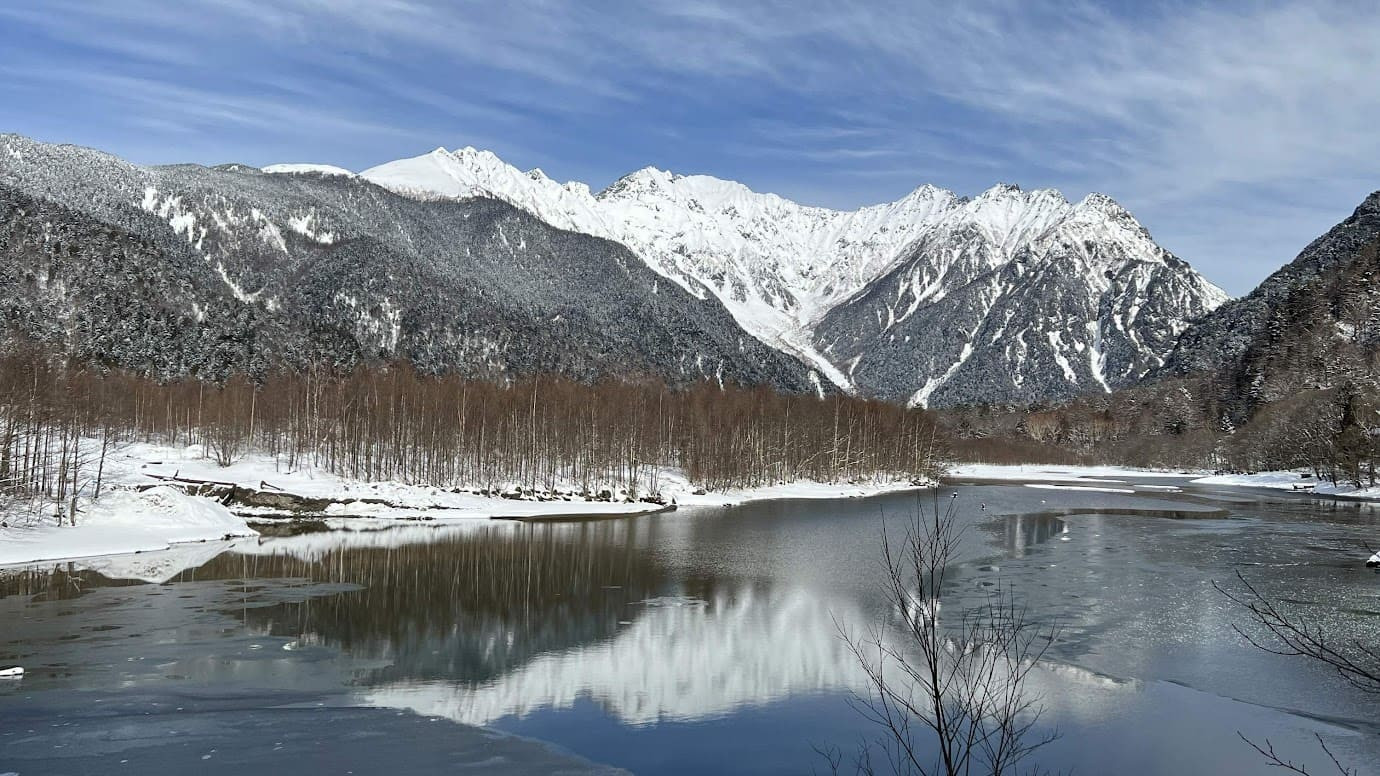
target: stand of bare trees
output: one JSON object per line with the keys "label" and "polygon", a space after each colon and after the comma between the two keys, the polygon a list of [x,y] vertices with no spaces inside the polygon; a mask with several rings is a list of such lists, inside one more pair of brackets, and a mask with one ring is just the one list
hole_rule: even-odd
{"label": "stand of bare trees", "polygon": [[1022,406],[971,406],[939,410],[937,419],[957,460],[994,463],[1110,464],[1152,467],[1222,468],[1226,445],[1234,429],[1224,424],[1211,387],[1200,379],[1165,380],[1150,386],[1125,389],[1109,394],[1090,394],[1058,404],[1040,403]]}
{"label": "stand of bare trees", "polygon": [[796,479],[857,480],[879,476],[921,478],[932,474],[936,433],[927,413],[884,403],[840,396],[821,398],[702,383],[681,391],[651,382],[605,382],[591,386],[556,377],[531,377],[504,383],[419,374],[407,365],[358,369],[344,374],[320,370],[271,375],[258,384],[237,376],[220,385],[194,380],[160,383],[126,374],[54,365],[38,355],[0,358],[0,487],[12,495],[42,496],[60,504],[99,488],[101,462],[110,445],[130,441],[202,447],[208,457],[228,466],[250,452],[274,456],[284,467],[315,466],[351,478],[449,487],[622,489],[632,497],[655,495],[666,469],[679,469],[694,483],[713,489],[753,486]]}
{"label": "stand of bare trees", "polygon": [[[883,536],[885,595],[900,623],[895,634],[885,624],[865,635],[842,633],[845,641],[869,679],[868,693],[854,697],[854,707],[882,731],[875,741],[863,744],[850,765],[859,774],[889,773],[928,776],[956,776],[972,774],[1011,774],[1028,765],[1033,754],[1056,737],[1036,730],[1044,708],[1026,687],[1027,679],[1054,640],[1056,630],[1033,623],[1007,589],[998,589],[983,606],[942,616],[942,591],[961,536],[952,501],[947,510],[918,508],[899,544]],[[843,751],[835,747],[821,750],[835,774],[843,769]],[[874,764],[874,752],[880,752],[885,765]]]}
{"label": "stand of bare trees", "polygon": [[[75,522],[78,497],[99,495],[105,455],[109,447],[111,417],[104,411],[120,388],[117,382],[92,381],[79,374],[34,358],[17,358],[0,365],[0,507],[7,512],[19,511],[31,516],[43,514],[60,521]],[[90,445],[93,435],[106,440]]]}

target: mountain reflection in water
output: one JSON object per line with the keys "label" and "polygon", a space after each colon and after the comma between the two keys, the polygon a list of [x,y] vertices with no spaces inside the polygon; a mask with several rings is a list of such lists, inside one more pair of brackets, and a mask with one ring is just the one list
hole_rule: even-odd
{"label": "mountain reflection in water", "polygon": [[[564,707],[581,697],[592,698],[626,724],[712,716],[794,694],[864,687],[865,679],[839,635],[838,624],[871,625],[876,615],[848,596],[830,596],[771,580],[674,572],[653,549],[665,524],[644,519],[567,523],[485,523],[345,533],[313,533],[213,545],[189,545],[170,554],[126,556],[69,562],[0,578],[0,594],[36,596],[34,600],[66,600],[96,588],[140,583],[246,583],[239,594],[217,604],[252,636],[291,640],[293,647],[318,646],[348,654],[357,665],[373,666],[350,679],[365,703],[408,708],[477,725],[542,707]],[[1064,523],[1049,515],[1016,515],[989,523],[988,530],[1002,530],[1006,552],[1016,554],[1059,533]],[[324,594],[284,597],[268,580],[310,581]],[[184,561],[190,568],[168,571]]]}
{"label": "mountain reflection in water", "polygon": [[[339,703],[409,710],[555,742],[592,759],[649,772],[811,770],[813,743],[852,741],[869,730],[843,700],[867,683],[837,632],[840,624],[856,633],[896,617],[878,593],[880,532],[898,535],[918,506],[950,503],[948,489],[938,494],[815,504],[774,503],[637,518],[561,523],[484,522],[280,536],[0,571],[0,660],[27,665],[23,702],[71,689],[181,694],[194,687],[237,693],[327,693]],[[1186,495],[1039,492],[1019,487],[983,486],[970,489],[957,567],[945,591],[945,616],[980,604],[1005,585],[1041,619],[1061,626],[1058,642],[1029,685],[1067,736],[1048,751],[1052,763],[1097,772],[1110,762],[1126,773],[1169,774],[1207,768],[1229,773],[1245,759],[1233,731],[1246,730],[1307,746],[1317,731],[1354,760],[1374,747],[1354,701],[1320,675],[1244,646],[1229,626],[1234,615],[1210,585],[1245,564],[1263,584],[1327,606],[1328,625],[1361,636],[1374,620],[1340,613],[1372,611],[1373,584],[1333,558],[1376,524],[1374,514],[1304,502],[1239,505]],[[1162,735],[1177,741],[1174,750],[1135,754],[1134,746]],[[1293,703],[1335,723],[1288,714]]]}
{"label": "mountain reflection in water", "polygon": [[539,707],[563,707],[578,697],[594,698],[627,723],[706,716],[800,692],[854,686],[859,679],[855,664],[838,638],[831,610],[802,591],[787,592],[765,581],[745,582],[700,577],[677,581],[646,547],[637,522],[600,521],[574,524],[493,525],[462,532],[437,541],[392,547],[328,546],[302,551],[289,540],[257,546],[255,555],[229,552],[193,572],[198,579],[298,577],[359,585],[362,589],[327,598],[244,611],[248,628],[266,635],[296,636],[303,643],[337,647],[357,657],[387,659],[388,665],[364,679],[363,697],[369,704],[404,707],[477,725]]}

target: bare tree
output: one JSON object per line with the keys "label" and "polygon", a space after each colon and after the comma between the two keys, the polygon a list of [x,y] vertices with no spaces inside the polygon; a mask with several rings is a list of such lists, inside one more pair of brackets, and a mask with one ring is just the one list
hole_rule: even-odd
{"label": "bare tree", "polygon": [[[1229,590],[1214,583],[1215,588],[1244,611],[1255,627],[1253,634],[1235,623],[1232,628],[1254,647],[1271,654],[1308,659],[1328,666],[1349,684],[1380,700],[1380,649],[1357,639],[1346,640],[1332,638],[1321,625],[1285,609],[1276,601],[1265,594],[1238,571],[1236,575],[1239,585],[1239,590]],[[1268,739],[1257,742],[1238,732],[1240,737],[1272,766],[1305,776],[1312,774],[1305,765],[1290,761],[1277,751]],[[1338,774],[1342,776],[1355,776],[1359,772],[1342,764],[1320,737],[1315,734],[1319,745]]]}
{"label": "bare tree", "polygon": [[673,388],[651,380],[608,380],[591,386],[556,376],[533,375],[500,382],[420,373],[406,363],[362,367],[343,373],[325,367],[269,373],[257,382],[237,373],[218,385],[191,378],[167,383],[116,370],[84,369],[38,352],[0,353],[0,493],[10,514],[22,503],[72,517],[78,498],[97,497],[106,487],[105,459],[121,444],[133,441],[199,448],[223,467],[247,455],[265,455],[282,467],[319,467],[345,477],[558,498],[595,493],[612,500],[659,500],[663,473],[677,468],[699,486],[711,489],[754,487],[784,480],[857,481],[872,479],[927,481],[937,474],[934,458],[935,427],[929,412],[845,395],[828,399],[706,382]]}
{"label": "bare tree", "polygon": [[[884,754],[888,773],[928,776],[955,776],[973,774],[1009,774],[1029,765],[1033,753],[1056,738],[1058,733],[1036,731],[1044,708],[1027,687],[1027,679],[1056,637],[1055,629],[1032,622],[1007,587],[998,587],[984,604],[942,617],[943,589],[963,532],[956,522],[956,495],[947,508],[917,509],[899,543],[883,534],[884,593],[895,614],[863,636],[840,631],[868,679],[867,692],[853,696],[853,707],[882,730],[876,741],[863,743],[851,764],[858,773],[876,773],[870,752],[874,748]],[[821,749],[831,769],[837,772],[844,761],[840,749]]]}

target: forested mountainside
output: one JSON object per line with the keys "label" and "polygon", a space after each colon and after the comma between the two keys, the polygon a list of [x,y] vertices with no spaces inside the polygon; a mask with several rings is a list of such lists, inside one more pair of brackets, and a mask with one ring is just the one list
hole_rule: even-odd
{"label": "forested mountainside", "polygon": [[1380,367],[1380,218],[1380,191],[1367,197],[1350,216],[1306,247],[1292,262],[1275,272],[1245,297],[1229,302],[1184,332],[1159,375],[1209,374],[1220,383],[1221,398],[1240,419],[1261,405],[1283,400],[1298,391],[1339,386],[1348,382],[1373,382]]}
{"label": "forested mountainside", "polygon": [[1159,364],[1187,323],[1225,302],[1226,295],[1158,245],[1126,211],[1104,195],[1091,195],[1075,205],[1054,191],[999,185],[970,200],[927,184],[895,202],[846,212],[810,207],[710,176],[683,176],[645,167],[595,194],[584,183],[556,183],[539,170],[522,172],[488,152],[468,148],[391,162],[360,174],[395,191],[420,198],[489,196],[508,201],[556,225],[617,240],[633,249],[649,266],[697,295],[719,297],[744,329],[770,344],[801,356],[847,390],[920,405],[1056,399],[1130,385]]}
{"label": "forested mountainside", "polygon": [[272,174],[241,165],[140,167],[90,149],[51,145],[8,134],[0,139],[0,325],[12,340],[33,340],[76,356],[161,377],[192,375],[219,378],[236,371],[317,363],[340,367],[403,358],[424,371],[491,377],[555,373],[579,379],[654,377],[676,385],[707,378],[796,392],[814,390],[817,381],[803,364],[744,333],[716,298],[699,299],[655,273],[625,247],[608,240],[555,228],[529,213],[493,198],[424,201],[397,195],[358,177],[317,170]]}

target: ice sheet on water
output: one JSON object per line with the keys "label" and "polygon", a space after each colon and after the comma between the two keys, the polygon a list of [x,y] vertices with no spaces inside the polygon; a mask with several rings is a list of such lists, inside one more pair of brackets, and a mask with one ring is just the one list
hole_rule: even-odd
{"label": "ice sheet on water", "polygon": [[690,596],[661,596],[636,602],[631,605],[639,605],[657,608],[688,607],[706,607],[709,603],[702,599]]}

